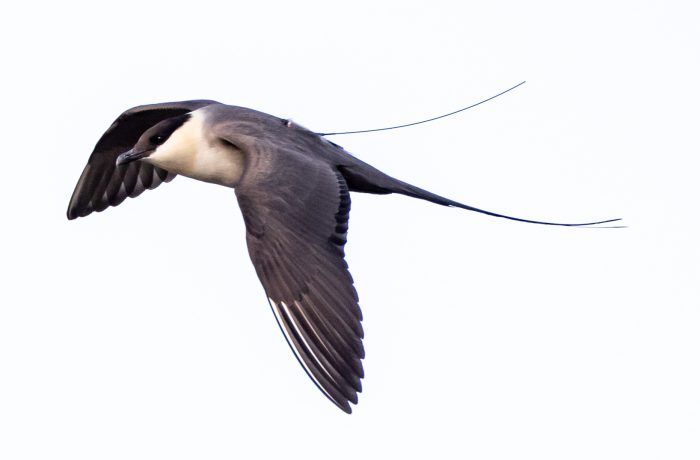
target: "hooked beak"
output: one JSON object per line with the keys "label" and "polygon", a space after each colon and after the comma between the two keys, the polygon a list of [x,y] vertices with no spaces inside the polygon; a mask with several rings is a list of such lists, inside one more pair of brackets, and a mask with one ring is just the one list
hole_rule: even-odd
{"label": "hooked beak", "polygon": [[135,151],[132,149],[119,155],[116,160],[116,165],[120,165],[127,164],[133,161],[141,159],[148,156],[154,150]]}

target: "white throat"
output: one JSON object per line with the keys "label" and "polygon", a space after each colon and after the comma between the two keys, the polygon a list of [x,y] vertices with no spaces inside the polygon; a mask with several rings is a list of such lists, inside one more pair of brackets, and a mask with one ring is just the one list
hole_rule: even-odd
{"label": "white throat", "polygon": [[190,119],[172,133],[170,137],[150,155],[144,161],[172,172],[203,181],[231,187],[236,187],[243,173],[245,162],[244,153],[229,143],[209,134],[206,122],[205,114],[201,109],[191,113]]}

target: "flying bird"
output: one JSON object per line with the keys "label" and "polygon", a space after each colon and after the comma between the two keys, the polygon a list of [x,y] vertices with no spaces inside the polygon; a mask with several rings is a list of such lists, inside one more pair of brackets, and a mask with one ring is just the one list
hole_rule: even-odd
{"label": "flying bird", "polygon": [[364,357],[362,319],[358,298],[344,255],[351,201],[350,192],[381,194],[397,193],[446,206],[455,207],[513,220],[547,225],[586,226],[608,223],[619,219],[579,224],[564,224],[521,219],[475,208],[440,196],[393,178],[353,156],[321,135],[288,120],[250,109],[222,104],[211,100],[195,100],[138,106],[123,112],[99,139],[79,179],[69,203],[67,215],[70,220],[104,210],[181,175],[234,189],[244,219],[249,254],[280,328],[301,365],[323,394],[345,412],[351,413],[350,403],[357,404],[364,372],[361,361]]}

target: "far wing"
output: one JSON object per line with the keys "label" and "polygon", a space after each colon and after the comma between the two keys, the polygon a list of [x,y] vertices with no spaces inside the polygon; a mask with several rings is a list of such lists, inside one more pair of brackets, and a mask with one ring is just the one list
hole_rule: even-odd
{"label": "far wing", "polygon": [[75,188],[68,207],[67,216],[69,220],[86,216],[93,212],[100,212],[110,206],[116,206],[129,197],[136,197],[145,190],[155,188],[163,182],[168,182],[176,176],[163,169],[141,162],[133,162],[126,165],[116,166],[115,162],[118,155],[131,149],[145,131],[162,120],[184,114],[216,102],[204,100],[196,100],[139,106],[128,110],[119,116],[99,140],[84,169]]}

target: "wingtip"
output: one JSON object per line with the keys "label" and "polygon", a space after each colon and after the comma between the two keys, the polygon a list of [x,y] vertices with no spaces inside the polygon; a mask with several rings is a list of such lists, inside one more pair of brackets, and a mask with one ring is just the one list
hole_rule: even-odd
{"label": "wingtip", "polygon": [[345,413],[349,415],[352,414],[352,407],[347,401],[342,405],[337,403],[337,406]]}
{"label": "wingtip", "polygon": [[348,414],[352,414],[353,410],[353,406],[358,404],[359,400],[358,396],[361,390],[354,394],[352,398],[346,399],[334,399],[329,397],[328,399],[336,405],[340,409],[344,412]]}
{"label": "wingtip", "polygon": [[85,209],[81,208],[73,203],[72,200],[66,212],[66,216],[68,220],[74,220],[80,217],[84,217],[90,214],[93,211],[89,208]]}

